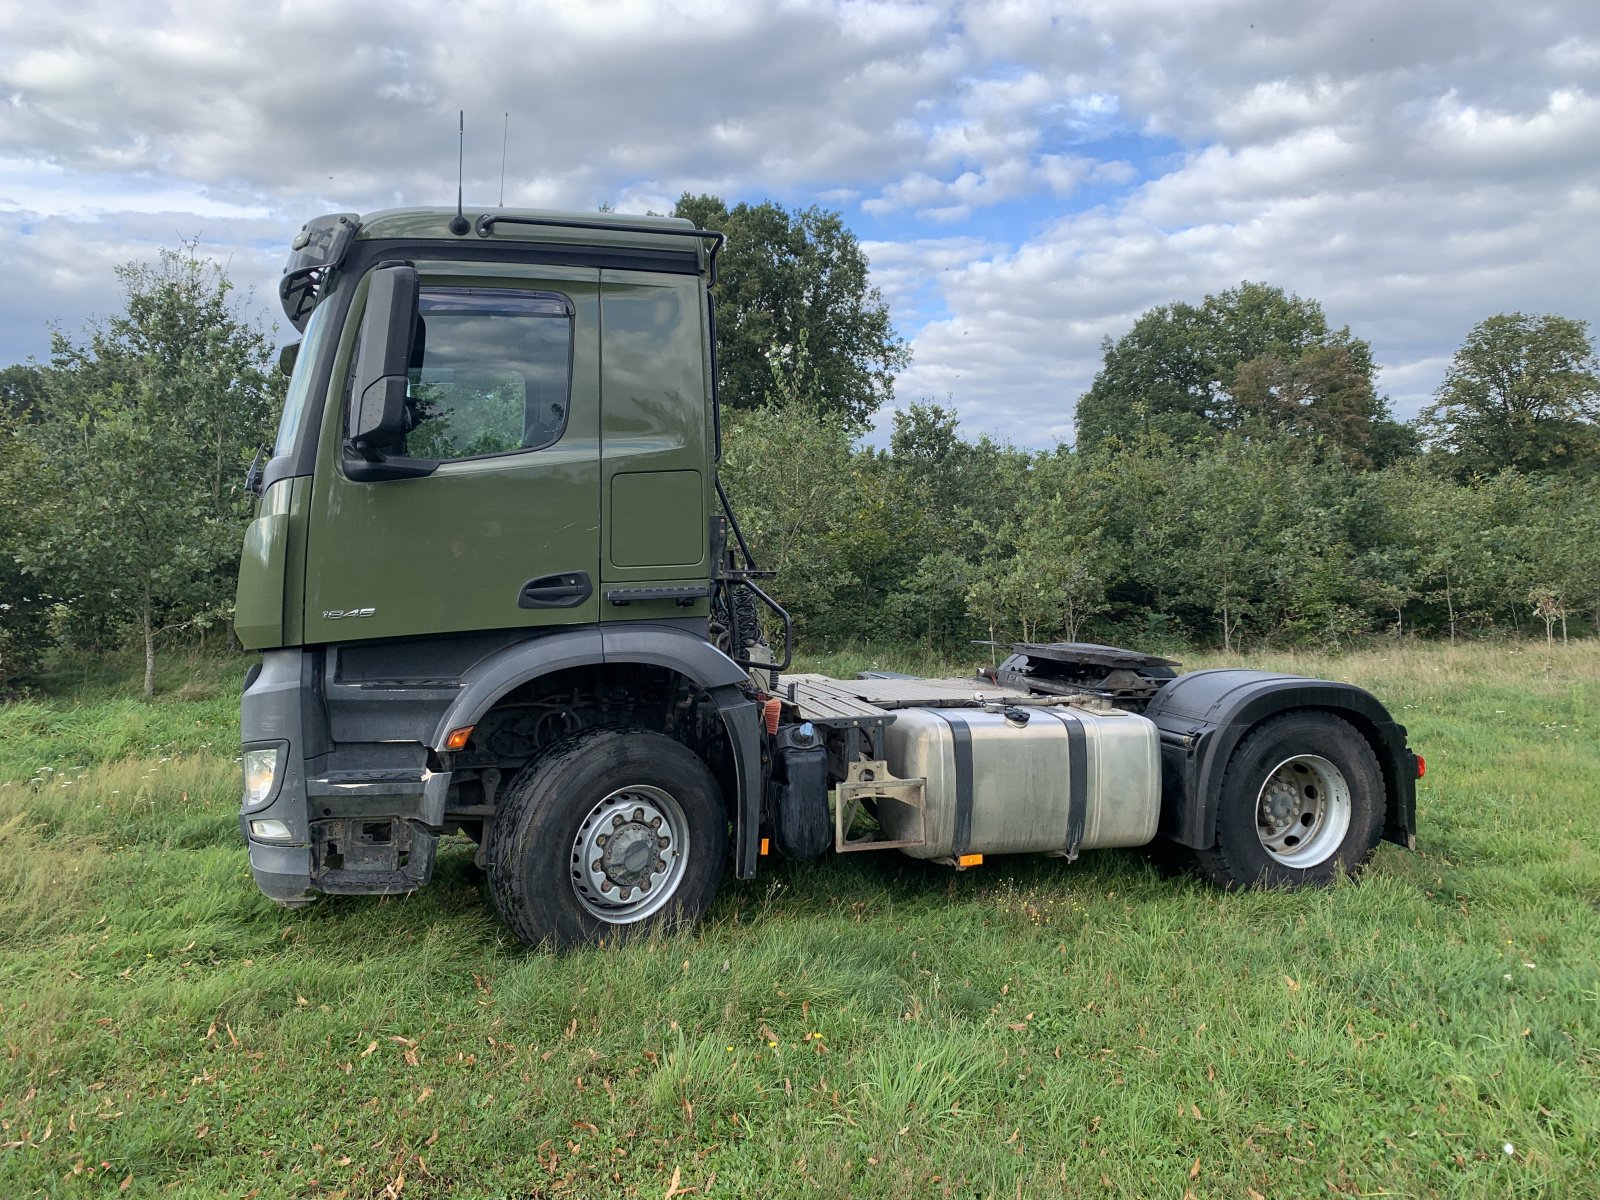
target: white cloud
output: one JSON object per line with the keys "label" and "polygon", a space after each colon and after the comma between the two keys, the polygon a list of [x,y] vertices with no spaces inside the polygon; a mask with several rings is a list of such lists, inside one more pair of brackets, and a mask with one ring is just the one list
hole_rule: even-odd
{"label": "white cloud", "polygon": [[188,216],[229,220],[265,218],[269,210],[252,196],[233,196],[201,184],[150,177],[120,177],[113,181],[101,174],[65,169],[53,163],[0,158],[0,212],[89,218],[118,213],[182,213]]}
{"label": "white cloud", "polygon": [[1404,414],[1426,401],[1459,339],[1482,316],[1516,308],[1594,319],[1600,209],[1600,7],[1586,1],[1352,0],[1336,8],[1256,0],[682,0],[621,0],[607,5],[489,0],[441,9],[429,0],[294,0],[275,6],[89,1],[76,6],[12,5],[0,51],[0,363],[45,350],[47,318],[72,325],[117,303],[111,265],[197,235],[268,303],[288,237],[313,212],[452,201],[456,190],[456,109],[467,109],[466,190],[469,206],[499,194],[501,113],[511,112],[505,198],[514,205],[663,211],[684,191],[841,206],[864,227],[878,282],[917,352],[898,394],[953,398],[969,427],[1033,444],[1070,434],[1072,405],[1098,367],[1100,338],[1123,332],[1142,309],[1259,278],[1321,300],[1331,319],[1374,342],[1385,388]]}

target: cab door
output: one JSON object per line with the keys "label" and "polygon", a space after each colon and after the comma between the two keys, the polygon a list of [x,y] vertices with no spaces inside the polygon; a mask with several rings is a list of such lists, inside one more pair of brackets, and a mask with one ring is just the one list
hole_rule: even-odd
{"label": "cab door", "polygon": [[348,383],[361,301],[352,307],[320,439],[307,544],[305,642],[312,643],[595,622],[597,618],[600,546],[599,413],[599,278],[594,268],[432,266],[419,262],[418,327],[409,370],[403,443],[390,448],[406,460],[438,463],[426,476],[358,482],[347,474]]}
{"label": "cab door", "polygon": [[608,269],[603,271],[602,574],[606,589],[600,619],[626,621],[708,615],[709,609],[709,518],[711,491],[712,430],[707,375],[703,280],[698,276]]}

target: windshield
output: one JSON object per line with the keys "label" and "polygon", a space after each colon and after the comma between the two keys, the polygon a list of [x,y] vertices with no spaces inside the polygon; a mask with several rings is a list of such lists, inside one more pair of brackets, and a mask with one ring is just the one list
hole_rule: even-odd
{"label": "windshield", "polygon": [[323,330],[329,326],[325,316],[328,305],[319,305],[310,316],[288,386],[274,447],[274,457],[291,453],[300,427],[320,353]]}

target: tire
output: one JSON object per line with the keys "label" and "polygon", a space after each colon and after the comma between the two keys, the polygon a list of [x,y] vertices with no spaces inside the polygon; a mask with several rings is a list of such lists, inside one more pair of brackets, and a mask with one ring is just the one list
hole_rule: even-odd
{"label": "tire", "polygon": [[1237,747],[1225,771],[1220,794],[1215,841],[1210,848],[1196,851],[1197,866],[1215,883],[1228,890],[1254,886],[1292,888],[1327,885],[1340,878],[1358,875],[1371,857],[1381,837],[1386,809],[1386,793],[1380,767],[1371,746],[1348,722],[1326,711],[1301,711],[1267,720],[1251,731]]}
{"label": "tire", "polygon": [[583,731],[555,745],[516,775],[487,832],[488,889],[499,915],[519,939],[532,946],[563,948],[693,923],[710,904],[723,873],[729,840],[722,791],[704,762],[685,746],[659,733],[635,729],[600,728]]}

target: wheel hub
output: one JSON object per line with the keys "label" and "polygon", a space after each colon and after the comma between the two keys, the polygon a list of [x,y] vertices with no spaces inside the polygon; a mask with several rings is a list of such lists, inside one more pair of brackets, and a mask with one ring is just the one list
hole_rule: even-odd
{"label": "wheel hub", "polygon": [[613,827],[613,832],[606,836],[599,870],[617,887],[647,886],[651,876],[663,872],[666,865],[658,852],[660,817],[655,817],[653,825],[635,819]]}
{"label": "wheel hub", "polygon": [[615,790],[594,806],[579,827],[571,853],[571,880],[578,901],[589,913],[611,923],[626,923],[643,919],[662,908],[671,898],[681,880],[688,846],[687,821],[675,798],[659,788],[642,785]]}
{"label": "wheel hub", "polygon": [[1349,829],[1352,807],[1349,787],[1342,772],[1328,759],[1315,755],[1298,755],[1281,763],[1269,773],[1259,792],[1256,808],[1257,833],[1263,847],[1272,858],[1287,866],[1302,868],[1318,865],[1336,852]]}
{"label": "wheel hub", "polygon": [[1275,779],[1269,782],[1269,791],[1263,802],[1266,823],[1275,829],[1286,829],[1296,820],[1298,813],[1297,797],[1293,788]]}

